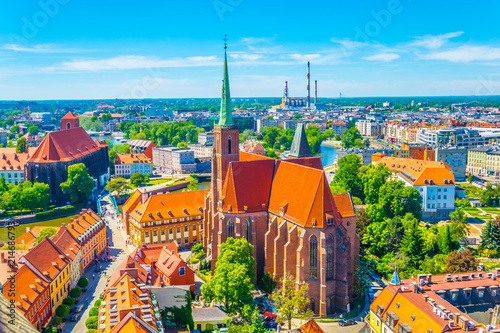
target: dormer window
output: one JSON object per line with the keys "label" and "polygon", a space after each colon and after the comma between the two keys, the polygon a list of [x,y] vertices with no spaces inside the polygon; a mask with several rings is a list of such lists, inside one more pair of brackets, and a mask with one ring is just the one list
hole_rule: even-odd
{"label": "dormer window", "polygon": [[478,297],[481,298],[484,296],[485,287],[478,287],[477,289],[478,293]]}
{"label": "dormer window", "polygon": [[464,291],[465,297],[468,301],[471,297],[472,289],[470,288],[465,288]]}

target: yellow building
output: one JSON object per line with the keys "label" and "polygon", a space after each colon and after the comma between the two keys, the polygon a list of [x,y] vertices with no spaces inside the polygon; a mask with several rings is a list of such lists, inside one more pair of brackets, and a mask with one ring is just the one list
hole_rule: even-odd
{"label": "yellow building", "polygon": [[54,314],[57,307],[62,304],[63,299],[67,297],[71,288],[70,271],[70,257],[63,253],[50,239],[46,237],[34,248],[23,257],[18,263],[27,265],[34,271],[48,279],[50,282],[50,288],[52,311],[52,315]]}
{"label": "yellow building", "polygon": [[476,148],[472,148],[468,150],[467,171],[475,175],[492,176],[500,176],[500,151],[499,147],[478,147]]}
{"label": "yellow building", "polygon": [[396,157],[405,158],[409,158],[409,150],[407,149],[395,149],[393,155]]}
{"label": "yellow building", "polygon": [[201,332],[207,330],[212,331],[218,328],[225,327],[225,319],[229,317],[225,312],[216,307],[208,307],[204,308],[192,308],[192,315],[195,329]]}
{"label": "yellow building", "polygon": [[122,207],[123,212],[122,221],[133,244],[137,246],[148,244],[166,243],[176,241],[179,246],[187,246],[194,243],[202,241],[203,227],[203,215],[204,199],[208,192],[207,190],[172,193],[161,194],[141,193],[138,189]]}

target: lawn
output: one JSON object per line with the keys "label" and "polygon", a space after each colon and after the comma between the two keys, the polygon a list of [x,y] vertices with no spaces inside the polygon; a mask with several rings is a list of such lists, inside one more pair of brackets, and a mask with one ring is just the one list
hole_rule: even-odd
{"label": "lawn", "polygon": [[481,261],[485,266],[485,271],[490,271],[497,268],[500,268],[500,261],[496,260],[488,259],[480,259],[480,263]]}
{"label": "lawn", "polygon": [[475,186],[468,183],[457,183],[457,184],[466,189],[466,196],[469,197],[473,197],[478,198],[483,190]]}
{"label": "lawn", "polygon": [[172,180],[172,178],[161,178],[159,179],[151,179],[146,183],[149,185],[157,185],[162,184],[168,182]]}
{"label": "lawn", "polygon": [[477,213],[481,211],[478,208],[474,207],[467,207],[462,209],[464,210],[464,211],[468,213]]}
{"label": "lawn", "polygon": [[499,214],[500,214],[500,209],[492,207],[481,207],[482,210],[488,213]]}

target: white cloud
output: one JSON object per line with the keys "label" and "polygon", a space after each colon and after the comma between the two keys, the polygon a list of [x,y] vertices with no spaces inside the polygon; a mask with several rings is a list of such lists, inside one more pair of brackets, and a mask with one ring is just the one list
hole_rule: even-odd
{"label": "white cloud", "polygon": [[415,37],[415,41],[409,44],[412,46],[423,47],[429,49],[437,49],[444,45],[449,39],[457,37],[463,34],[463,31],[457,31],[459,32],[454,32],[437,35],[428,35]]}
{"label": "white cloud", "polygon": [[307,61],[311,61],[317,59],[318,59],[322,56],[319,54],[301,54],[295,53],[293,54],[289,54],[288,57],[294,60],[301,62]]}
{"label": "white cloud", "polygon": [[331,38],[331,42],[339,44],[349,49],[360,48],[365,47],[369,45],[368,43],[354,41],[351,39],[347,38],[343,39],[335,38]]}
{"label": "white cloud", "polygon": [[231,53],[228,55],[234,59],[246,61],[255,61],[263,58],[263,56],[258,54],[239,53]]}
{"label": "white cloud", "polygon": [[31,47],[19,45],[20,44],[5,44],[3,48],[9,50],[20,52],[37,53],[73,53],[84,52],[85,50],[73,48],[59,48],[53,45],[49,44],[45,44],[35,45]]}
{"label": "white cloud", "polygon": [[245,44],[249,44],[266,43],[270,43],[276,38],[274,37],[241,37],[240,40]]}
{"label": "white cloud", "polygon": [[379,53],[381,54],[377,54],[365,57],[363,59],[371,61],[380,61],[387,62],[395,60],[401,57],[399,56],[401,55],[394,53]]}
{"label": "white cloud", "polygon": [[76,60],[65,62],[55,66],[45,68],[46,71],[54,71],[58,70],[69,71],[89,71],[112,70],[123,70],[149,68],[178,67],[191,67],[214,66],[220,66],[220,62],[218,61],[216,56],[202,56],[182,58],[176,58],[165,60],[154,57],[150,57],[131,55],[121,55],[109,59],[91,60]]}
{"label": "white cloud", "polygon": [[476,46],[464,45],[454,49],[431,53],[421,56],[422,59],[435,60],[446,60],[452,62],[464,62],[464,63],[476,61],[500,60],[500,48],[495,47],[481,46]]}

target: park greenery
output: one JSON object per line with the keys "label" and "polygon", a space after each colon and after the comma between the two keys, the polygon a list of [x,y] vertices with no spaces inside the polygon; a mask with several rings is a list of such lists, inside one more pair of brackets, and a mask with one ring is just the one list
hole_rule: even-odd
{"label": "park greenery", "polygon": [[353,126],[352,125],[349,129],[345,130],[343,134],[341,136],[340,134],[341,147],[345,149],[356,148],[369,148],[370,144],[369,140],[367,139],[363,140],[363,139],[358,129]]}
{"label": "park greenery", "polygon": [[87,167],[82,163],[71,165],[68,168],[68,176],[67,181],[60,184],[60,186],[64,193],[68,194],[72,203],[79,203],[88,198],[92,193],[94,186],[94,182],[92,178],[88,173]]}
{"label": "park greenery", "polygon": [[138,124],[130,122],[126,123],[120,123],[120,128],[125,134],[125,138],[130,139],[152,140],[157,146],[170,145],[177,146],[180,142],[191,143],[197,143],[199,133],[204,132],[204,129],[195,126],[192,121],[184,122],[146,122],[144,121]]}
{"label": "park greenery", "polygon": [[0,177],[0,205],[2,209],[12,212],[24,212],[22,211],[33,212],[48,207],[49,203],[49,185],[42,183],[26,181],[18,185],[14,185],[6,182],[4,177]]}

